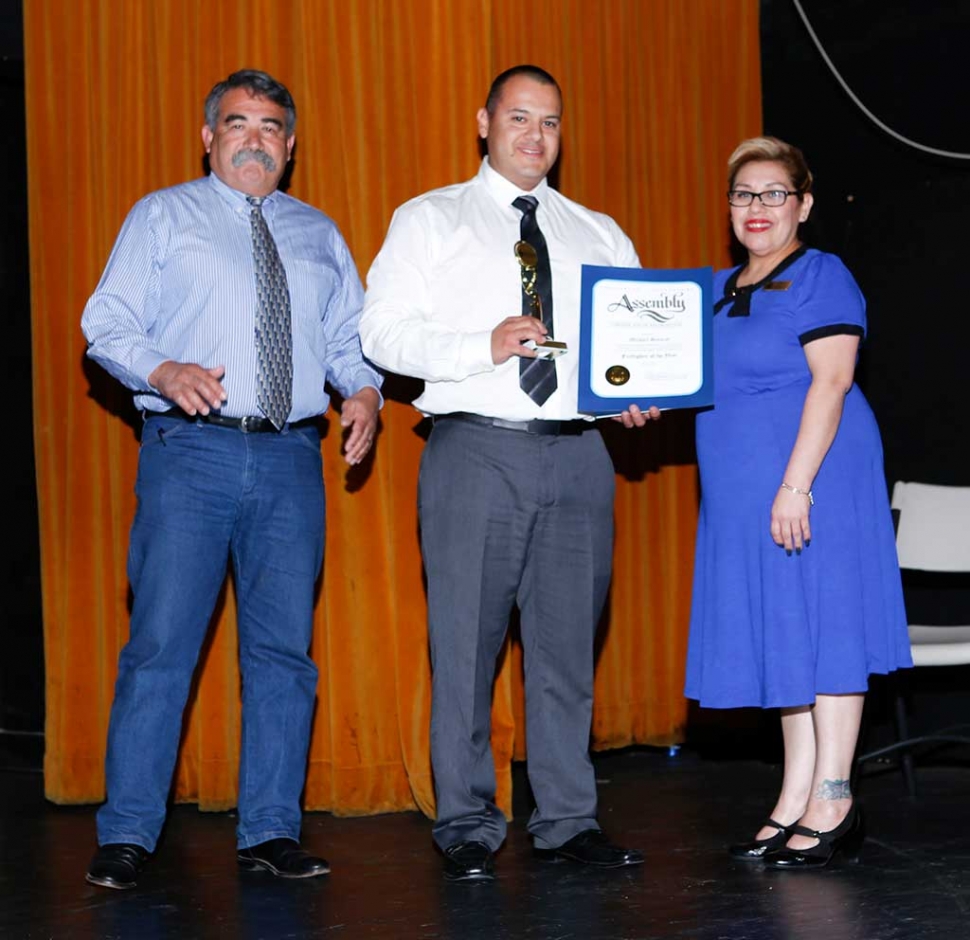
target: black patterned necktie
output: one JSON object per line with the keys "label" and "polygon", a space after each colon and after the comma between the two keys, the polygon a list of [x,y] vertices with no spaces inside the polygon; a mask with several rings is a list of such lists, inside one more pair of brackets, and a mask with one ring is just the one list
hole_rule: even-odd
{"label": "black patterned necktie", "polygon": [[257,357],[257,402],[261,410],[278,430],[283,428],[292,408],[292,345],[290,300],[285,270],[261,209],[265,197],[247,196],[251,208],[250,218],[257,301],[255,324],[255,341]]}
{"label": "black patterned necktie", "polygon": [[[553,311],[551,267],[546,242],[536,219],[538,200],[533,196],[519,196],[511,204],[523,213],[520,228],[520,238],[532,246],[537,256],[536,274],[534,290],[539,299],[541,318],[551,337],[553,333]],[[554,360],[520,357],[520,370],[519,383],[521,388],[537,405],[542,406],[557,388],[556,364]],[[533,299],[522,289],[522,314],[528,316],[534,315]]]}

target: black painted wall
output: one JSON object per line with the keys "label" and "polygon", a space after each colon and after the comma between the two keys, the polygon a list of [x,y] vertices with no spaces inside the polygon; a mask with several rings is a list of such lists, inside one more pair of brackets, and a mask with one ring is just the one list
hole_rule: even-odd
{"label": "black painted wall", "polygon": [[30,763],[36,763],[40,753],[38,733],[42,730],[44,717],[43,650],[39,569],[39,558],[31,406],[31,359],[27,233],[26,145],[21,0],[1,0],[0,5],[0,112],[4,117],[4,144],[0,148],[0,178],[4,183],[4,224],[0,226],[0,296],[3,300],[2,372],[6,390],[3,397],[3,429],[6,526],[6,550],[2,581],[3,614],[0,620],[0,767],[12,756],[29,755]]}
{"label": "black painted wall", "polygon": [[[816,176],[816,207],[809,239],[818,247],[839,253],[856,276],[868,300],[870,333],[862,354],[860,382],[878,417],[883,434],[888,478],[970,485],[970,460],[966,459],[970,421],[967,394],[970,317],[966,279],[970,239],[970,161],[925,155],[896,141],[866,118],[839,86],[809,38],[791,0],[762,0],[763,115],[765,131],[801,146]],[[830,57],[858,97],[884,122],[905,136],[938,149],[970,153],[967,56],[970,51],[970,3],[917,3],[907,0],[802,0],[802,5]]]}

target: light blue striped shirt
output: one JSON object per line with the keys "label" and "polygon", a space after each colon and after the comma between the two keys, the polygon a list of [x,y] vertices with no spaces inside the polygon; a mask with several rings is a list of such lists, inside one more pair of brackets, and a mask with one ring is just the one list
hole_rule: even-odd
{"label": "light blue striped shirt", "polygon": [[[147,195],[134,206],[125,221],[99,283],[83,312],[81,327],[89,343],[88,355],[136,394],[137,408],[161,412],[174,406],[149,385],[148,376],[165,360],[196,363],[204,367],[226,366],[222,381],[228,396],[221,413],[231,417],[262,414],[257,404],[255,330],[256,298],[250,230],[250,209],[245,196],[213,175]],[[367,386],[379,388],[382,379],[361,353],[358,331],[363,292],[352,257],[334,222],[316,209],[278,191],[265,198],[262,209],[285,268],[291,301],[293,345],[293,402],[291,422],[324,413],[329,403],[325,380],[347,398]]]}

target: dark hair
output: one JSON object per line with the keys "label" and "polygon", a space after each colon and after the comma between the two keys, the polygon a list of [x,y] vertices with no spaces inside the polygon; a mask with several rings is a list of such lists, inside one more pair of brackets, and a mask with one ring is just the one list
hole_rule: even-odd
{"label": "dark hair", "polygon": [[737,174],[744,165],[751,162],[778,162],[784,166],[800,201],[812,188],[813,176],[800,149],[775,137],[756,137],[741,142],[729,158],[728,163],[728,188],[733,188]]}
{"label": "dark hair", "polygon": [[517,76],[522,75],[530,78],[541,84],[554,86],[562,99],[561,89],[557,81],[550,73],[535,65],[523,64],[505,70],[494,79],[489,90],[485,105],[485,109],[490,116],[494,115],[496,108],[501,97],[504,86],[509,80]]}
{"label": "dark hair", "polygon": [[252,96],[266,98],[286,111],[286,122],[285,133],[288,138],[294,133],[296,119],[296,111],[293,99],[287,88],[267,73],[259,70],[246,69],[233,72],[227,79],[216,84],[206,97],[204,109],[206,123],[212,132],[216,130],[222,98],[228,91],[238,88],[246,88]]}

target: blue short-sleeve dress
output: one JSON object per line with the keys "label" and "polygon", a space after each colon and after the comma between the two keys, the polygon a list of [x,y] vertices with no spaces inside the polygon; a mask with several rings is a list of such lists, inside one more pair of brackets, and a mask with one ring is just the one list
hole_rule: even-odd
{"label": "blue short-sleeve dress", "polygon": [[[770,511],[794,445],[811,376],[802,345],[830,334],[865,334],[865,302],[858,287],[843,263],[835,255],[801,249],[797,258],[775,280],[750,293],[745,304],[727,303],[714,318],[715,407],[697,416],[696,436],[702,495],[697,541],[685,694],[708,707],[780,707],[812,704],[816,695],[866,692],[870,673],[884,674],[912,664],[879,432],[870,407],[856,384],[847,395],[839,429],[812,485],[811,545],[790,556],[770,538]],[[718,272],[713,295],[720,298],[733,271]]]}

